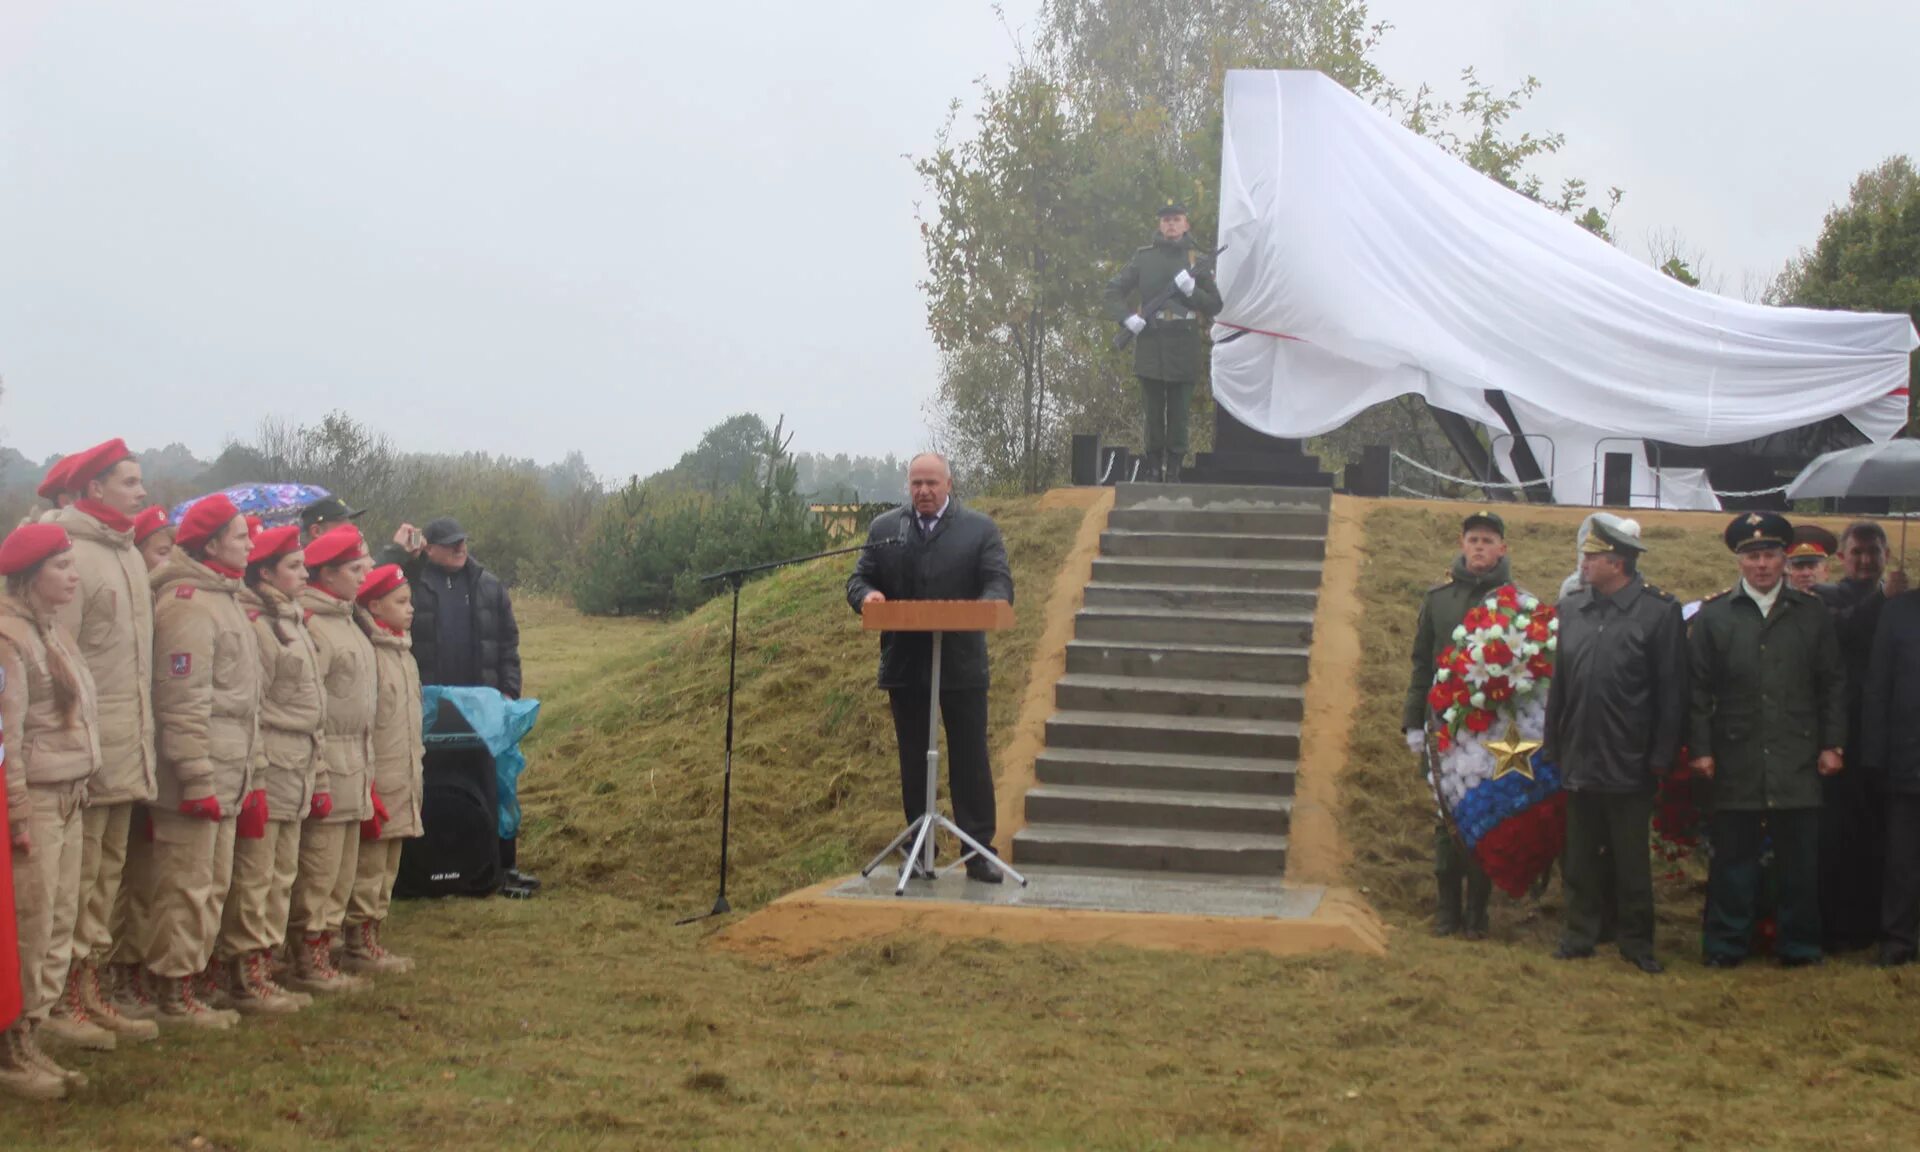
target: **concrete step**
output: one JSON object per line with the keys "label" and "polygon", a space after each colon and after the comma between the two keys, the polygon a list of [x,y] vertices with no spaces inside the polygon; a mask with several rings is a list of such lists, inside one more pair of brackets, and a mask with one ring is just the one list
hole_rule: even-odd
{"label": "concrete step", "polygon": [[1154,678],[1249,681],[1281,685],[1305,684],[1308,667],[1308,650],[1301,647],[1258,648],[1161,642],[1130,642],[1076,639],[1067,645],[1067,672],[1107,676],[1132,676]]}
{"label": "concrete step", "polygon": [[1026,793],[1026,816],[1029,824],[1069,824],[1252,833],[1283,836],[1288,830],[1292,802],[1290,797],[1076,785],[1036,785]]}
{"label": "concrete step", "polygon": [[1046,784],[1232,793],[1236,794],[1291,795],[1295,784],[1295,763],[1290,760],[1239,758],[1077,748],[1046,748],[1036,760],[1036,780]]}
{"label": "concrete step", "polygon": [[1077,867],[1280,876],[1284,871],[1288,837],[1237,832],[1225,833],[1183,829],[1132,828],[1061,824],[1031,825],[1014,835],[1014,863]]}
{"label": "concrete step", "polygon": [[1082,748],[1260,759],[1296,759],[1299,748],[1299,726],[1296,722],[1160,715],[1133,715],[1104,712],[1061,711],[1048,719],[1046,727],[1047,748]]}
{"label": "concrete step", "polygon": [[1060,710],[1298,721],[1303,713],[1304,688],[1297,686],[1244,682],[1066,674],[1056,682],[1056,705]]}
{"label": "concrete step", "polygon": [[1165,641],[1182,643],[1258,647],[1291,647],[1310,644],[1313,621],[1310,613],[1268,614],[1186,611],[1166,609],[1087,607],[1075,616],[1075,635],[1078,639],[1135,642]]}
{"label": "concrete step", "polygon": [[1198,584],[1111,584],[1095,581],[1084,588],[1084,605],[1089,608],[1146,608],[1195,611],[1300,614],[1312,615],[1317,605],[1317,589],[1250,589]]}
{"label": "concrete step", "polygon": [[1173,559],[1280,560],[1322,560],[1326,542],[1322,536],[1261,536],[1176,532],[1137,532],[1108,530],[1101,535],[1100,552],[1101,556]]}
{"label": "concrete step", "polygon": [[1136,483],[1116,485],[1115,510],[1141,507],[1201,509],[1233,509],[1253,511],[1304,506],[1329,509],[1332,491],[1326,487],[1289,487],[1256,485],[1166,484]]}
{"label": "concrete step", "polygon": [[1169,532],[1277,536],[1300,535],[1323,536],[1327,533],[1328,511],[1320,507],[1301,506],[1253,510],[1225,508],[1177,509],[1149,507],[1116,508],[1109,513],[1107,527],[1113,530],[1148,532]]}
{"label": "concrete step", "polygon": [[1268,561],[1188,558],[1119,557],[1100,556],[1095,559],[1092,576],[1095,583],[1117,585],[1186,585],[1264,590],[1318,590],[1321,578],[1321,564],[1317,559]]}

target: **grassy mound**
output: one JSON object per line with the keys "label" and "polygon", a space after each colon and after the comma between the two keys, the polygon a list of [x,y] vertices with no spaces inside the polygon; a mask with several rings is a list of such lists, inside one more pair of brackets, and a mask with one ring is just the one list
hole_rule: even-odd
{"label": "grassy mound", "polygon": [[[1343,785],[1342,827],[1353,854],[1354,877],[1380,909],[1407,920],[1428,915],[1432,899],[1433,799],[1402,741],[1399,716],[1410,673],[1410,655],[1420,600],[1425,591],[1445,578],[1456,554],[1461,509],[1390,503],[1371,504],[1365,523],[1365,557],[1359,593],[1364,604],[1362,702],[1355,719],[1348,774]],[[1643,537],[1650,548],[1640,567],[1650,582],[1686,602],[1724,589],[1738,576],[1721,538],[1727,519],[1720,514],[1653,514],[1643,517]],[[1574,566],[1573,541],[1586,509],[1525,509],[1508,513],[1510,559],[1516,583],[1551,602]],[[1662,885],[1665,909],[1678,926],[1697,927],[1698,895],[1692,884]],[[1844,522],[1826,521],[1837,533]],[[1496,896],[1496,905],[1512,903]]]}
{"label": "grassy mound", "polygon": [[[730,602],[723,597],[677,623],[653,627],[622,652],[580,623],[580,640],[600,658],[533,687],[550,701],[528,752],[535,770],[523,790],[528,865],[566,884],[677,904],[710,886],[717,871]],[[878,640],[861,631],[843,596],[852,556],[789,569],[747,586],[742,595],[736,717],[730,899],[748,908],[805,884],[858,867],[896,831],[901,819],[895,744],[884,694],[874,687]],[[1015,720],[1048,595],[1083,514],[1079,510],[1047,511],[1029,499],[979,502],[1002,528],[1014,572],[1019,625],[992,638],[991,746]]]}

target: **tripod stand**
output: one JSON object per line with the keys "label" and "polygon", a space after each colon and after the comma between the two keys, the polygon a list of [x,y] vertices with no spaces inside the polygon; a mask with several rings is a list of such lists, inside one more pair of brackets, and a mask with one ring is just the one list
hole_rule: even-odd
{"label": "tripod stand", "polygon": [[829,557],[865,551],[872,548],[898,546],[899,540],[888,539],[879,541],[732,569],[700,577],[703,583],[724,580],[730,585],[732,595],[728,666],[727,708],[724,741],[723,798],[718,893],[715,903],[709,912],[676,921],[677,927],[731,912],[726,896],[730,834],[730,806],[734,743],[738,622],[741,589],[747,576],[758,573]]}

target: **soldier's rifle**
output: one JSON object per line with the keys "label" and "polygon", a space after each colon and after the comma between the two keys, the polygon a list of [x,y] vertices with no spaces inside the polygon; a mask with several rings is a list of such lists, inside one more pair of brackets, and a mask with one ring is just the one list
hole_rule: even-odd
{"label": "soldier's rifle", "polygon": [[[1138,314],[1149,323],[1169,304],[1178,292],[1176,284],[1170,281],[1164,289],[1145,302]],[[1136,333],[1122,322],[1111,344],[1113,350],[1122,349],[1135,338]],[[1212,271],[1211,265],[1228,246],[1224,244],[1214,250],[1194,265],[1192,271],[1198,271],[1204,266],[1207,273]]]}

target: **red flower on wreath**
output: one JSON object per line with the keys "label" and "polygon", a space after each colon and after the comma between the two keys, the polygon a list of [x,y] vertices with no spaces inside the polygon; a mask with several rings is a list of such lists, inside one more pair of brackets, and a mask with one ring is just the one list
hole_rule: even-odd
{"label": "red flower on wreath", "polygon": [[1519,598],[1517,590],[1513,585],[1506,585],[1497,590],[1495,594],[1495,601],[1502,607],[1510,611],[1517,611],[1519,607]]}
{"label": "red flower on wreath", "polygon": [[1537,679],[1543,679],[1552,676],[1553,662],[1545,653],[1536,653],[1527,661],[1527,669],[1530,675]]}
{"label": "red flower on wreath", "polygon": [[1537,621],[1550,621],[1556,617],[1557,613],[1556,608],[1550,605],[1542,604],[1536,610],[1533,614],[1533,619]]}
{"label": "red flower on wreath", "polygon": [[1490,667],[1504,667],[1512,663],[1514,656],[1513,651],[1506,641],[1497,639],[1484,644],[1482,651],[1482,660]]}
{"label": "red flower on wreath", "polygon": [[1491,728],[1494,721],[1494,713],[1488,710],[1475,708],[1467,712],[1465,724],[1469,731],[1478,734],[1487,732]]}
{"label": "red flower on wreath", "polygon": [[1513,686],[1508,677],[1497,675],[1489,678],[1483,686],[1482,690],[1489,701],[1500,702],[1510,699],[1514,691]]}
{"label": "red flower on wreath", "polygon": [[1497,621],[1493,614],[1483,606],[1476,606],[1467,613],[1463,620],[1463,626],[1469,632],[1481,631],[1495,626]]}
{"label": "red flower on wreath", "polygon": [[1434,684],[1428,695],[1428,705],[1436,713],[1444,712],[1455,699],[1454,684],[1449,682],[1439,682]]}
{"label": "red flower on wreath", "polygon": [[1532,618],[1525,632],[1526,638],[1530,641],[1537,643],[1545,643],[1552,635],[1550,623],[1550,619],[1544,616],[1537,615]]}
{"label": "red flower on wreath", "polygon": [[1453,746],[1453,740],[1447,728],[1443,726],[1437,729],[1435,739],[1438,751],[1443,754],[1450,752]]}

